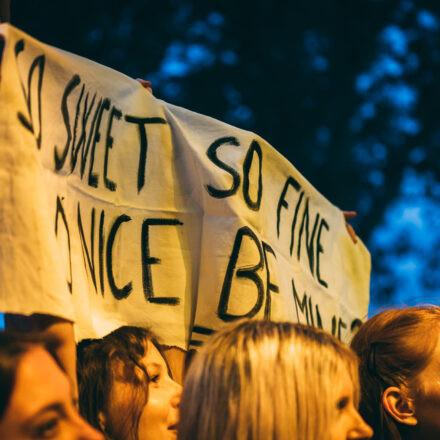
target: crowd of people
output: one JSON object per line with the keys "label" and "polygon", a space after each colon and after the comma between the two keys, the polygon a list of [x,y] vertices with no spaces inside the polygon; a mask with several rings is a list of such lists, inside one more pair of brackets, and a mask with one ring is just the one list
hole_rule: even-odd
{"label": "crowd of people", "polygon": [[437,415],[440,405],[440,340],[440,307],[427,306],[388,310],[375,315],[360,327],[349,347],[321,329],[293,323],[247,319],[230,323],[211,337],[191,359],[184,374],[183,387],[176,381],[156,337],[146,328],[123,326],[102,338],[82,340],[77,346],[77,367],[78,401],[75,386],[59,357],[59,341],[43,334],[5,331],[0,333],[0,439],[10,439],[213,440],[318,440],[375,439],[386,440],[440,439],[440,419]]}
{"label": "crowd of people", "polygon": [[[197,353],[187,353],[184,371],[179,370],[180,364],[171,365],[167,350],[147,328],[124,326],[101,338],[84,340],[73,347],[73,324],[61,318],[35,315],[23,321],[19,316],[6,315],[6,326],[15,330],[0,331],[0,439],[5,440],[178,440],[337,440],[360,439],[389,440],[440,439],[440,306],[424,306],[383,311],[365,322],[358,330],[349,347],[322,329],[294,323],[249,319],[232,322],[210,337]],[[0,0],[0,23],[9,17],[9,1]],[[347,225],[350,236],[356,242],[354,231]],[[151,92],[149,81],[139,80]],[[349,220],[354,213],[344,213]]]}

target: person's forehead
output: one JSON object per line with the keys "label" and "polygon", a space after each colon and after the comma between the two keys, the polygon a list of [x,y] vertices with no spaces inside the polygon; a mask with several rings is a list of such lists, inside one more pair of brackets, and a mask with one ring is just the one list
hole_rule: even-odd
{"label": "person's forehead", "polygon": [[333,388],[337,394],[344,394],[351,395],[353,392],[353,383],[347,367],[342,361],[338,367],[338,373]]}
{"label": "person's forehead", "polygon": [[47,351],[39,347],[30,349],[21,359],[16,372],[15,382],[10,401],[10,405],[17,414],[24,418],[31,416],[38,411],[48,405],[61,402],[69,398],[70,392],[70,387],[67,378]]}
{"label": "person's forehead", "polygon": [[166,364],[164,359],[162,355],[154,344],[150,341],[148,341],[147,346],[146,353],[142,361],[147,364],[152,363],[162,364]]}

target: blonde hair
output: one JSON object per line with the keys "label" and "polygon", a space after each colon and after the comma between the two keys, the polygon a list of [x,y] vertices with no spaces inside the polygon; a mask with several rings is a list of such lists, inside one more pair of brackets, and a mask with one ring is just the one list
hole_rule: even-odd
{"label": "blonde hair", "polygon": [[179,440],[314,440],[327,437],[330,421],[336,411],[332,390],[341,368],[345,365],[352,379],[357,400],[357,359],[352,351],[330,335],[323,331],[298,324],[251,320],[242,320],[226,327],[211,338],[194,358],[185,380],[180,409]]}
{"label": "blonde hair", "polygon": [[360,359],[360,365],[359,370],[362,395],[359,412],[365,420],[374,430],[373,439],[384,439],[399,440],[403,437],[400,431],[402,428],[398,422],[386,412],[382,404],[382,395],[387,388],[393,386],[402,387],[409,392],[410,397],[416,385],[414,379],[430,361],[438,340],[438,330],[440,326],[440,307],[434,306],[419,306],[407,308],[386,310],[374,316],[361,326],[351,343],[351,347],[358,355]]}

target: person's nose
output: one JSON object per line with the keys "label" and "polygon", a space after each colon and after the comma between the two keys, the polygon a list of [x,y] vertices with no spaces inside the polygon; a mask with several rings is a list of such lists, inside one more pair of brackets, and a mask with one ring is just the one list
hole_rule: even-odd
{"label": "person's nose", "polygon": [[373,435],[373,431],[371,427],[367,424],[359,413],[355,409],[355,413],[353,416],[353,425],[352,429],[348,432],[347,440],[355,440],[370,439]]}
{"label": "person's nose", "polygon": [[175,381],[171,381],[173,382],[173,390],[171,398],[171,405],[175,408],[179,408],[182,391],[182,386],[176,382]]}

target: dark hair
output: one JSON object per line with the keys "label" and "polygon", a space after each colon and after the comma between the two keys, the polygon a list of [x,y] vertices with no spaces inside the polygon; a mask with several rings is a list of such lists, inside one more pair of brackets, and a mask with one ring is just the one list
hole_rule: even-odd
{"label": "dark hair", "polygon": [[438,340],[438,329],[440,325],[440,307],[426,306],[387,310],[374,316],[361,326],[351,343],[351,347],[358,355],[360,359],[359,370],[361,389],[361,398],[359,411],[366,421],[374,430],[373,439],[402,440],[402,427],[382,406],[382,397],[385,390],[390,386],[405,387],[409,392],[409,398],[414,390],[412,381],[430,361]]}
{"label": "dark hair", "polygon": [[[137,432],[141,413],[148,399],[148,388],[149,378],[144,366],[140,362],[146,353],[149,340],[160,350],[153,334],[148,329],[132,326],[123,326],[101,339],[86,339],[80,342],[77,347],[77,365],[80,414],[93,426],[105,434],[107,438],[118,440],[137,440]],[[117,414],[112,414],[110,410],[111,401],[110,396],[115,379],[131,384],[131,397],[124,402],[125,407],[120,409]],[[100,414],[105,415],[105,425],[100,421]],[[124,368],[117,368],[120,364]]]}
{"label": "dark hair", "polygon": [[57,342],[50,338],[41,336],[37,334],[33,335],[10,331],[0,331],[0,419],[3,417],[10,400],[15,383],[17,369],[22,358],[29,350],[36,347],[40,347],[49,352],[62,370],[64,370],[54,353],[57,346]]}

